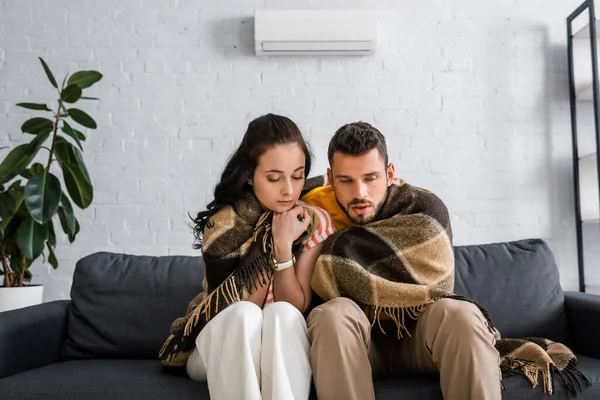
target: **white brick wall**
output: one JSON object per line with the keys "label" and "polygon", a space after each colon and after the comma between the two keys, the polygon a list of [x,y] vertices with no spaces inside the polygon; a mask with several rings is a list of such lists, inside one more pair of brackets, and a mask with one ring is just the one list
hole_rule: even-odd
{"label": "white brick wall", "polygon": [[[100,250],[145,254],[194,254],[188,216],[206,205],[226,158],[237,145],[249,120],[265,112],[279,112],[296,120],[316,151],[315,174],[326,171],[326,146],[333,131],[345,122],[360,120],[374,122],[388,138],[391,160],[395,162],[399,176],[437,192],[450,208],[457,245],[538,237],[548,240],[554,250],[565,288],[576,289],[577,279],[572,197],[565,19],[580,1],[513,0],[509,1],[433,0],[418,2],[347,0],[245,0],[241,1],[153,0],[126,2],[111,0],[4,0],[0,2],[0,146],[17,144],[25,140],[18,129],[29,113],[13,105],[22,101],[50,101],[54,97],[36,57],[43,56],[58,76],[81,69],[97,69],[106,76],[90,93],[103,101],[84,106],[99,122],[99,129],[89,134],[84,156],[95,185],[95,201],[89,209],[78,213],[83,231],[72,246],[61,236],[57,252],[61,265],[57,271],[40,264],[34,267],[36,281],[46,284],[46,300],[68,297],[74,264],[79,257]],[[374,57],[300,57],[258,58],[253,55],[253,10],[263,8],[379,8],[379,49]]]}

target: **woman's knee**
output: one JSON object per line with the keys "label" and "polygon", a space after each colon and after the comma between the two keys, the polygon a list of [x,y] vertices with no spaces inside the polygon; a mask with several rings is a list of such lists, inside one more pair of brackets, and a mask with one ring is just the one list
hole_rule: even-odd
{"label": "woman's knee", "polygon": [[236,326],[255,325],[262,326],[263,318],[262,309],[254,303],[246,301],[240,301],[230,305],[219,313],[211,320],[207,326],[214,322],[220,321],[229,327]]}
{"label": "woman's knee", "polygon": [[208,323],[200,332],[196,339],[196,346],[203,352],[207,352],[209,348],[213,346],[215,342],[222,343],[231,341],[236,342],[241,339],[260,338],[260,333],[262,330],[263,320],[262,309],[252,302],[242,301],[232,304],[220,312],[208,322]]}
{"label": "woman's knee", "polygon": [[301,312],[294,306],[291,303],[280,301],[268,305],[263,311],[264,324],[268,324],[276,321],[285,325],[295,325],[299,323],[305,326],[305,319]]}

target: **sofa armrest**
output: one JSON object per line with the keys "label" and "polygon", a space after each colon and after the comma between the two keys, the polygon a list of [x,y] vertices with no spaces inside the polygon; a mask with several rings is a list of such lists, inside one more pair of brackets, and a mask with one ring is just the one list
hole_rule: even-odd
{"label": "sofa armrest", "polygon": [[565,306],[569,328],[569,342],[575,352],[583,355],[600,358],[600,341],[598,341],[598,333],[600,330],[600,296],[578,292],[565,292]]}
{"label": "sofa armrest", "polygon": [[60,300],[15,310],[0,313],[0,379],[16,373],[60,361],[60,356],[66,337],[66,332],[70,300]]}

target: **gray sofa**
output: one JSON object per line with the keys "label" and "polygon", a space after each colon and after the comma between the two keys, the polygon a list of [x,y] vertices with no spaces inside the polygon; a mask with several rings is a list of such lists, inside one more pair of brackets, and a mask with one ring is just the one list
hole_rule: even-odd
{"label": "gray sofa", "polygon": [[[81,259],[76,267],[70,301],[57,301],[0,314],[0,399],[78,400],[83,399],[209,399],[207,384],[192,381],[183,376],[165,373],[156,357],[173,319],[181,315],[190,299],[199,291],[203,273],[201,258],[176,256],[162,257],[135,256],[109,253],[97,253]],[[456,247],[456,292],[476,300],[486,307],[495,323],[505,337],[540,336],[570,344],[578,355],[580,369],[593,384],[578,397],[584,399],[600,399],[600,297],[574,292],[563,293],[553,255],[544,240],[530,239],[516,242]],[[411,376],[375,382],[376,399],[442,399],[437,376]],[[525,378],[518,376],[504,376],[504,399],[531,399],[546,398],[540,385],[534,390]],[[556,378],[554,399],[568,399],[563,383]]]}

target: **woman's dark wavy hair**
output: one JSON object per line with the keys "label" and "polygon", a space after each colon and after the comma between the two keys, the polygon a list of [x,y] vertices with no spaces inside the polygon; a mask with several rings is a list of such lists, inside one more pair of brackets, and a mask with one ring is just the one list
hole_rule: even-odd
{"label": "woman's dark wavy hair", "polygon": [[195,241],[193,247],[197,249],[201,248],[204,229],[210,226],[210,217],[226,206],[232,205],[241,197],[244,192],[252,192],[252,186],[247,182],[253,175],[258,163],[259,157],[267,150],[278,145],[297,143],[305,154],[305,178],[309,175],[311,166],[312,154],[299,129],[293,121],[286,117],[273,114],[267,114],[257,118],[250,122],[239,147],[229,159],[223,171],[219,182],[214,189],[214,199],[206,206],[207,210],[199,212],[193,220]]}

